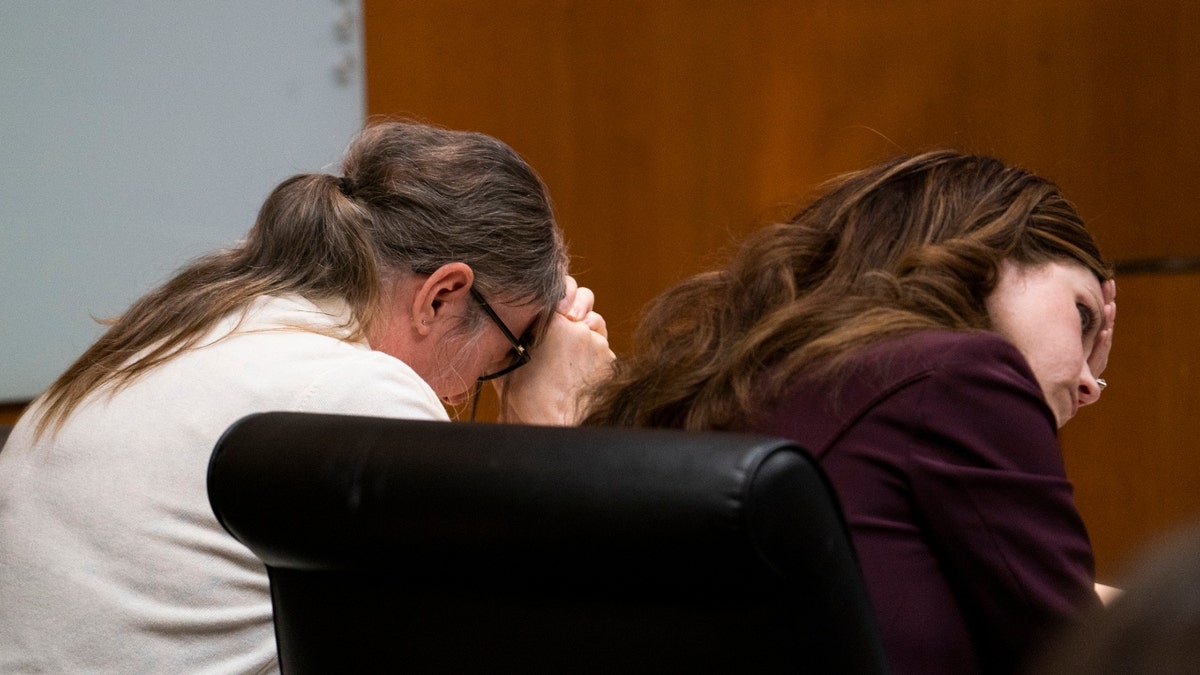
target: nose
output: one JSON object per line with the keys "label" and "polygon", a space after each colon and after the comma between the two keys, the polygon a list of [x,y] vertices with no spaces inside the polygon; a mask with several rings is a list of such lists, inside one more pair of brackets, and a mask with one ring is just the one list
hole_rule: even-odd
{"label": "nose", "polygon": [[1081,371],[1079,385],[1079,405],[1082,406],[1091,404],[1099,400],[1103,388],[1091,372],[1090,368],[1085,364]]}

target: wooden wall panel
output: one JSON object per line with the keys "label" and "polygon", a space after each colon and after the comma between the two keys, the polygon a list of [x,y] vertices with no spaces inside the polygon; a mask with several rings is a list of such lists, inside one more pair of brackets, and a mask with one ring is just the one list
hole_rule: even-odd
{"label": "wooden wall panel", "polygon": [[1076,485],[1076,497],[1106,572],[1114,573],[1149,541],[1183,524],[1200,521],[1200,421],[1194,392],[1200,379],[1200,358],[1194,353],[1200,329],[1200,274],[1132,275],[1118,279],[1118,309],[1113,358],[1104,375],[1109,385],[1098,404],[1081,409],[1077,419],[1062,429],[1068,473]]}
{"label": "wooden wall panel", "polygon": [[[1200,193],[1193,184],[1200,173],[1200,6],[1181,0],[1050,0],[1003,3],[756,0],[748,3],[720,0],[364,0],[369,113],[412,115],[451,127],[494,133],[523,153],[547,180],[574,255],[577,277],[596,290],[618,353],[625,348],[639,308],[667,285],[712,263],[714,253],[754,225],[808,194],[818,181],[901,152],[944,146],[993,154],[1057,180],[1089,220],[1108,257],[1121,259],[1200,254],[1200,238],[1194,221]],[[1104,574],[1153,532],[1193,511],[1200,494],[1181,483],[1157,484],[1159,476],[1127,464],[1131,448],[1102,433],[1076,434],[1072,428],[1065,439]],[[1191,472],[1197,464],[1176,407],[1160,407],[1166,399],[1186,401],[1187,389],[1148,399],[1115,393],[1169,378],[1150,369],[1126,343],[1176,319],[1130,308],[1180,278],[1138,277],[1121,296],[1121,330],[1113,361],[1114,394],[1073,426],[1100,424],[1142,429],[1159,442],[1162,462]],[[1103,506],[1125,493],[1152,494],[1170,488],[1176,508],[1120,514]],[[1126,487],[1110,484],[1106,466],[1122,467]],[[1173,351],[1177,364],[1197,361],[1182,343]]]}
{"label": "wooden wall panel", "polygon": [[10,425],[14,424],[24,409],[24,404],[6,404],[0,406],[0,425]]}

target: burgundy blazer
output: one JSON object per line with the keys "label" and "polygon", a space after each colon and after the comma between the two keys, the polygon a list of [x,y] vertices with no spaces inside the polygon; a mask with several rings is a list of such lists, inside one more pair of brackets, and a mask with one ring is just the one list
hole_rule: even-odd
{"label": "burgundy blazer", "polygon": [[753,429],[794,439],[816,455],[840,496],[894,673],[1011,673],[1062,623],[1098,601],[1093,590],[1093,559],[1087,533],[1075,506],[1060,451],[1055,420],[1025,359],[1009,342],[991,333],[929,332],[887,341],[863,349],[838,381],[803,379]]}

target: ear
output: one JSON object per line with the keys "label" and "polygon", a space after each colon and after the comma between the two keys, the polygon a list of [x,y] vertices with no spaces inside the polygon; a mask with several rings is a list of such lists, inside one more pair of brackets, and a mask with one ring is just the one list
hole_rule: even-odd
{"label": "ear", "polygon": [[474,281],[473,270],[465,263],[455,262],[443,265],[428,276],[416,290],[413,297],[412,314],[417,332],[424,336],[430,333],[435,322],[450,317],[463,315],[463,307],[468,300],[469,291]]}

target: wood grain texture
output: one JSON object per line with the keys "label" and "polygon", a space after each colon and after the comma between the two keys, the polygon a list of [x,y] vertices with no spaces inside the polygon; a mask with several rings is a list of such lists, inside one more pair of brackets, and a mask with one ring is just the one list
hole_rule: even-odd
{"label": "wood grain texture", "polygon": [[0,406],[0,425],[13,425],[18,419],[25,408],[25,404],[4,404]]}
{"label": "wood grain texture", "polygon": [[1081,410],[1075,421],[1063,428],[1062,436],[1068,473],[1076,485],[1077,502],[1088,524],[1103,573],[1114,575],[1149,542],[1187,523],[1200,522],[1200,413],[1197,409],[1195,392],[1200,374],[1200,360],[1195,349],[1200,331],[1200,274],[1136,275],[1118,279],[1118,310],[1113,356],[1104,375],[1109,384],[1100,401]]}
{"label": "wood grain texture", "polygon": [[[787,211],[827,177],[901,153],[946,146],[992,154],[1056,180],[1082,211],[1110,259],[1200,254],[1200,192],[1195,183],[1200,171],[1200,5],[1181,0],[964,3],[954,0],[887,2],[672,0],[364,0],[368,113],[413,116],[450,127],[482,130],[506,140],[534,165],[550,186],[580,281],[596,290],[617,353],[627,348],[638,312],[648,299],[684,276],[713,265],[722,249],[756,224]],[[1162,367],[1195,369],[1189,335],[1158,348],[1174,358],[1142,361],[1144,350],[1128,343],[1180,322],[1187,300],[1163,316],[1133,306],[1183,282],[1177,277],[1138,277],[1121,296],[1121,329],[1113,364],[1114,387],[1102,405],[1104,424],[1130,431],[1114,439],[1090,410],[1063,436],[1082,505],[1095,539],[1102,577],[1162,528],[1191,516],[1200,504],[1200,491],[1182,477],[1196,468],[1186,419],[1187,383]],[[1129,453],[1157,453],[1156,465],[1177,467],[1171,479],[1127,463]],[[1148,399],[1123,393],[1170,382],[1174,388]],[[1106,505],[1134,494],[1145,504],[1126,512]]]}

